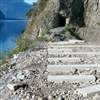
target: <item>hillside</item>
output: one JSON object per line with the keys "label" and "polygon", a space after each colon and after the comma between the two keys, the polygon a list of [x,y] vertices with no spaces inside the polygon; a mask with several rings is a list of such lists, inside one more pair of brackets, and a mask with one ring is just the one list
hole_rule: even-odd
{"label": "hillside", "polygon": [[27,33],[31,33],[34,38],[37,34],[38,36],[42,33],[49,31],[51,29],[59,27],[63,27],[65,26],[71,30],[74,34],[74,35],[79,37],[87,41],[96,42],[100,42],[100,26],[99,22],[100,18],[100,5],[99,0],[94,0],[96,1],[90,0],[69,0],[71,1],[65,0],[38,0],[38,7],[32,11],[32,17],[31,15],[32,22],[30,22],[29,27],[26,32]]}
{"label": "hillside", "polygon": [[10,58],[4,59],[0,64],[0,100],[99,100],[100,98],[100,42],[100,21],[99,23],[100,17],[100,4],[99,0],[38,0],[37,5],[33,8],[27,13],[29,20],[26,30],[24,31],[22,35],[17,41],[17,46],[15,50],[11,52]]}

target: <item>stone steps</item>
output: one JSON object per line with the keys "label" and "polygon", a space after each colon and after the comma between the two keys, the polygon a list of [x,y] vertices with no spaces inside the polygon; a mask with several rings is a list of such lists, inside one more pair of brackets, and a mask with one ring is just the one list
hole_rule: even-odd
{"label": "stone steps", "polygon": [[92,58],[93,57],[97,59],[97,58],[100,59],[100,54],[62,54],[64,55],[58,54],[56,55],[52,54],[48,54],[48,58],[58,58],[59,57],[60,58],[65,57],[70,58],[74,57],[87,58],[85,59],[90,58]]}
{"label": "stone steps", "polygon": [[[49,65],[47,66],[47,70],[49,74],[49,75],[56,74],[54,75],[61,74],[77,74],[78,71],[78,73],[82,74],[86,73],[84,74],[88,73],[86,74],[91,74],[91,71],[95,71],[99,73],[100,73],[100,65],[94,64],[89,64],[91,65],[87,64],[83,64],[85,65]],[[77,72],[76,72],[76,71],[77,71]]]}
{"label": "stone steps", "polygon": [[100,52],[59,52],[53,51],[55,52],[51,51],[53,52],[48,52],[48,55],[84,55],[82,54],[89,55],[100,55]]}
{"label": "stone steps", "polygon": [[[93,84],[98,81],[98,76],[95,75],[100,75],[100,45],[93,44],[89,43],[85,43],[84,41],[70,40],[66,42],[58,42],[48,43],[48,63],[47,67],[48,75],[48,81],[52,81],[58,83],[65,81],[65,82],[72,83],[79,83],[83,84],[88,83],[90,85],[92,82]],[[100,93],[100,85],[94,85],[88,86],[86,85],[82,88],[80,88],[76,89],[75,93],[80,94],[82,94],[83,96],[92,95],[90,94]]]}
{"label": "stone steps", "polygon": [[74,57],[70,58],[66,57],[59,57],[61,58],[55,57],[56,58],[51,57],[53,58],[48,58],[49,63],[50,62],[54,61],[55,62],[62,61],[75,62],[80,62],[82,60],[78,57]]}
{"label": "stone steps", "polygon": [[57,52],[100,52],[100,48],[90,48],[84,47],[86,48],[82,47],[77,47],[71,48],[73,47],[68,47],[66,48],[48,48],[48,52],[54,52],[52,51]]}
{"label": "stone steps", "polygon": [[95,76],[91,75],[48,75],[48,81],[52,81],[57,83],[64,82],[62,81],[73,83],[82,82],[86,81],[84,82],[95,82],[95,78],[96,80]]}
{"label": "stone steps", "polygon": [[72,52],[72,49],[48,49],[48,52],[61,52],[59,53],[66,52]]}
{"label": "stone steps", "polygon": [[76,43],[80,44],[83,43],[81,44],[86,43],[84,41],[80,40],[68,40],[70,41],[66,41],[54,42],[49,42],[48,45],[52,45],[63,44],[76,44]]}
{"label": "stone steps", "polygon": [[77,94],[81,94],[85,97],[98,93],[100,94],[100,84],[96,85],[93,85],[82,88],[80,88],[75,91]]}
{"label": "stone steps", "polygon": [[89,48],[100,48],[100,45],[94,45],[90,44],[92,45],[84,44],[74,44],[76,45],[70,44],[52,44],[48,45],[48,48],[77,48],[75,47],[80,48],[81,47],[82,48],[86,48],[84,47]]}
{"label": "stone steps", "polygon": [[100,44],[95,43],[87,42],[80,40],[67,40],[69,41],[65,41],[53,42],[48,42],[48,46],[52,46],[51,45],[55,46],[56,44],[56,46],[61,45],[77,45],[75,46],[80,45],[86,45],[90,46],[91,45],[98,46]]}
{"label": "stone steps", "polygon": [[[82,57],[52,57],[48,58],[48,64],[52,65],[56,64],[55,65],[61,64],[62,65],[66,64],[65,65],[69,64],[73,64],[71,65],[76,64],[96,64],[96,63],[100,64],[100,58],[98,57],[99,58],[91,57],[86,57],[80,56]],[[96,61],[96,62],[95,63],[95,61]]]}

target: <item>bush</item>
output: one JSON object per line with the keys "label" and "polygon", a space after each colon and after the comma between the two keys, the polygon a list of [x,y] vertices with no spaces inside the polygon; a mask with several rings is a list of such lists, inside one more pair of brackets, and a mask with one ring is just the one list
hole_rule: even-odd
{"label": "bush", "polygon": [[17,45],[15,49],[10,51],[5,52],[0,55],[0,65],[2,65],[8,63],[7,60],[8,59],[12,57],[13,57],[14,54],[18,54],[19,52],[23,52],[30,48],[35,48],[39,43],[47,41],[50,41],[49,36],[48,37],[47,33],[41,33],[41,36],[40,37],[38,36],[33,40],[28,37],[26,38],[19,38],[17,41]]}
{"label": "bush", "polygon": [[6,64],[8,64],[8,61],[4,59],[3,59],[1,60],[0,61],[0,66]]}
{"label": "bush", "polygon": [[38,41],[47,41],[47,42],[51,40],[47,32],[43,33],[41,33],[41,36],[37,36],[36,39]]}
{"label": "bush", "polygon": [[21,52],[22,52],[28,49],[30,45],[31,43],[32,45],[32,40],[26,38],[24,39],[19,39],[17,42],[17,46],[15,50],[15,52],[18,52],[16,53]]}

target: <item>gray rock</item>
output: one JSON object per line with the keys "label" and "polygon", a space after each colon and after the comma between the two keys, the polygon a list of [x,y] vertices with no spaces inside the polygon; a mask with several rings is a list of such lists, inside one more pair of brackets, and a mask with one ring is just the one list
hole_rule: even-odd
{"label": "gray rock", "polygon": [[17,79],[24,80],[25,78],[25,74],[24,76],[21,70],[17,75]]}
{"label": "gray rock", "polygon": [[17,75],[16,78],[19,80],[24,80],[24,79],[29,77],[30,73],[29,70],[22,70],[24,71],[20,70]]}
{"label": "gray rock", "polygon": [[9,90],[13,90],[13,92],[16,88],[16,84],[7,84],[7,86]]}
{"label": "gray rock", "polygon": [[28,87],[28,84],[24,83],[10,83],[12,84],[7,84],[8,89],[14,91],[18,90],[19,88],[23,88]]}
{"label": "gray rock", "polygon": [[85,15],[84,19],[85,23],[85,27],[79,29],[80,37],[88,41],[94,42],[98,42],[99,44],[100,40],[100,1],[98,0],[93,1],[95,0],[84,0],[84,7],[85,5],[84,11],[86,15]]}
{"label": "gray rock", "polygon": [[100,95],[96,94],[97,95],[93,96],[93,100],[99,100],[100,99]]}
{"label": "gray rock", "polygon": [[51,39],[53,39],[55,41],[62,41],[70,39],[74,39],[75,37],[76,36],[72,36],[69,31],[66,30],[66,27],[57,27],[59,28],[50,29],[49,32]]}

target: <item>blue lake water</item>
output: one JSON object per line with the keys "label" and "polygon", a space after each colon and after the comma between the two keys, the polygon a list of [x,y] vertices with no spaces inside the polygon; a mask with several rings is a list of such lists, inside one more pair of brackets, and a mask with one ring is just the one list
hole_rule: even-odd
{"label": "blue lake water", "polygon": [[16,46],[16,39],[21,35],[22,31],[26,28],[27,24],[27,19],[26,14],[32,6],[31,4],[26,2],[22,0],[0,0],[0,52],[2,52],[14,49]]}
{"label": "blue lake water", "polygon": [[21,33],[25,28],[27,24],[27,20],[3,20],[5,21],[0,21],[3,25],[1,29],[0,30],[0,51],[2,52],[10,50],[15,48],[16,46],[16,40],[21,34]]}

